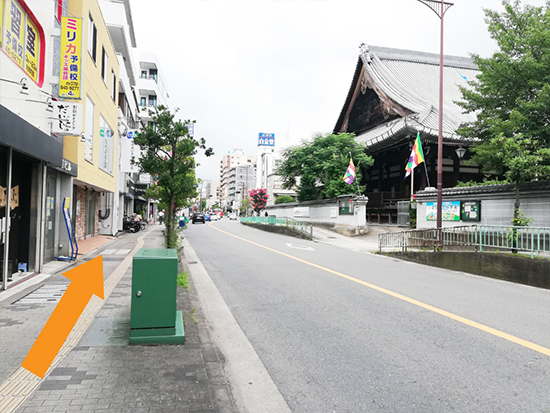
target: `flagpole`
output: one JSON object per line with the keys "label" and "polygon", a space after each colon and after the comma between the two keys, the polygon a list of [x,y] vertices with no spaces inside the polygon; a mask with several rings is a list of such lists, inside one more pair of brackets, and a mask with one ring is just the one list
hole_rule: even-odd
{"label": "flagpole", "polygon": [[428,184],[428,187],[431,187],[429,179],[429,177],[427,169],[426,163],[424,160],[425,171]]}
{"label": "flagpole", "polygon": [[411,200],[413,199],[414,193],[414,168],[411,172]]}

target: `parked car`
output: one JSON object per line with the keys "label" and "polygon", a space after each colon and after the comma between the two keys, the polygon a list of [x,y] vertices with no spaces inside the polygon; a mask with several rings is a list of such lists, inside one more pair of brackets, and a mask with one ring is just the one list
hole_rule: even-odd
{"label": "parked car", "polygon": [[230,220],[237,220],[237,216],[236,213],[231,213],[228,215]]}
{"label": "parked car", "polygon": [[211,218],[210,214],[204,214],[204,217],[206,221],[210,221],[211,219]]}
{"label": "parked car", "polygon": [[221,218],[215,213],[211,214],[210,215],[210,220],[213,221],[217,221]]}
{"label": "parked car", "polygon": [[193,215],[192,222],[194,224],[197,222],[202,222],[204,225],[205,221],[205,217],[204,214],[200,213],[196,213]]}

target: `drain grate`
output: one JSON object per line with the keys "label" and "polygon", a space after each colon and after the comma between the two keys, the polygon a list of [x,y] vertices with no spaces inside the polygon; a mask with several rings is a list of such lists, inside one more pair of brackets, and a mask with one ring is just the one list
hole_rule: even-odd
{"label": "drain grate", "polygon": [[95,318],[87,331],[78,344],[79,347],[89,346],[87,347],[113,346],[125,346],[129,344],[130,326],[130,318]]}
{"label": "drain grate", "polygon": [[186,263],[191,264],[197,264],[197,261],[189,261]]}

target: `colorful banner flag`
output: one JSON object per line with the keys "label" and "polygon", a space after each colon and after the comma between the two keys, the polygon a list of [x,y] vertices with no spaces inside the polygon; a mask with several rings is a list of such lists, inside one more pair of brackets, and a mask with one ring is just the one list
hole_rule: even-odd
{"label": "colorful banner flag", "polygon": [[351,158],[350,159],[350,163],[347,169],[343,178],[344,182],[349,185],[352,184],[355,178],[356,174],[355,167]]}
{"label": "colorful banner flag", "polygon": [[420,136],[418,132],[414,146],[413,146],[409,160],[406,166],[406,173],[405,178],[407,178],[410,174],[414,168],[424,161],[424,157],[421,145]]}

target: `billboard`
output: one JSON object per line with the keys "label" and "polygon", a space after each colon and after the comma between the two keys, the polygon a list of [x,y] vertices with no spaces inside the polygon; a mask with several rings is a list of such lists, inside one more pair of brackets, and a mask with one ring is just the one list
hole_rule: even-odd
{"label": "billboard", "polygon": [[[460,201],[451,201],[449,202],[442,202],[442,221],[460,221]],[[437,220],[437,202],[427,202],[426,207],[426,220],[433,221]]]}
{"label": "billboard", "polygon": [[43,29],[32,15],[27,5],[23,2],[15,0],[0,0],[0,47],[11,59],[15,63],[36,83],[41,87],[43,83],[45,58],[44,49],[44,42],[45,42]]}
{"label": "billboard", "polygon": [[267,146],[274,147],[275,145],[275,134],[271,133],[259,133],[258,144],[258,146]]}

